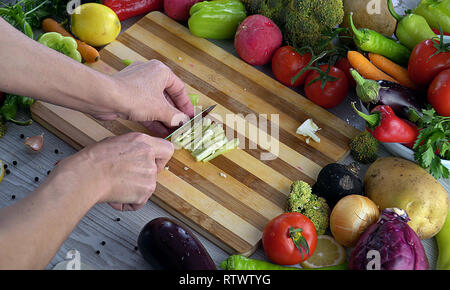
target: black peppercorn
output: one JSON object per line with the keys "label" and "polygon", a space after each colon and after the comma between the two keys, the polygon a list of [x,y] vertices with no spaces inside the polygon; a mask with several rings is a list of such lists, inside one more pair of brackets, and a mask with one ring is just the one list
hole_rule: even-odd
{"label": "black peppercorn", "polygon": [[58,154],[59,152],[58,148],[57,150],[56,148],[54,151],[55,154]]}
{"label": "black peppercorn", "polygon": [[16,166],[17,165],[17,161],[13,161],[13,165]]}
{"label": "black peppercorn", "polygon": [[10,170],[8,169],[6,169],[5,172],[8,176],[10,174]]}
{"label": "black peppercorn", "polygon": [[51,170],[47,171],[47,175],[48,175],[52,172],[50,171]]}
{"label": "black peppercorn", "polygon": [[134,249],[136,251],[138,251],[138,246],[135,246]]}
{"label": "black peppercorn", "polygon": [[100,253],[99,249],[98,251],[97,249],[96,254],[99,255]]}
{"label": "black peppercorn", "polygon": [[13,195],[10,197],[14,200],[16,197],[17,196]]}
{"label": "black peppercorn", "polygon": [[103,246],[107,243],[104,241],[102,241],[101,244]]}
{"label": "black peppercorn", "polygon": [[40,181],[39,180],[39,177],[35,177],[34,180],[36,182]]}
{"label": "black peppercorn", "polygon": [[23,139],[25,137],[24,134],[20,134],[20,138]]}
{"label": "black peppercorn", "polygon": [[119,220],[120,222],[120,218],[116,218],[117,223]]}
{"label": "black peppercorn", "polygon": [[4,164],[3,168],[4,166],[4,169],[7,169],[8,165],[7,167],[7,164]]}

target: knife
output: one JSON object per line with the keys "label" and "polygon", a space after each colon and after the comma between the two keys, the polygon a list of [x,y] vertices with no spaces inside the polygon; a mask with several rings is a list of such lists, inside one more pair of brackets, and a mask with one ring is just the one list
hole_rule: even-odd
{"label": "knife", "polygon": [[165,140],[167,140],[174,135],[178,133],[180,133],[184,131],[183,129],[187,129],[192,127],[195,122],[204,118],[216,107],[216,105],[212,105],[195,116],[183,125],[166,137]]}

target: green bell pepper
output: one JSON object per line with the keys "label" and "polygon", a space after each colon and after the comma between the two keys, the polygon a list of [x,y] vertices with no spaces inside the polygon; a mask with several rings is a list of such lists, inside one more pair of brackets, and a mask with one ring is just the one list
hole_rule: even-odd
{"label": "green bell pepper", "polygon": [[413,13],[423,16],[431,27],[439,30],[439,25],[445,33],[450,33],[450,0],[422,0],[419,4],[413,11]]}
{"label": "green bell pepper", "polygon": [[244,5],[240,0],[217,0],[215,1],[207,1],[199,2],[192,6],[190,10],[190,14],[191,16],[188,21],[188,25],[190,30],[193,35],[203,38],[216,39],[232,39],[235,35],[237,29],[240,23],[247,17]]}
{"label": "green bell pepper", "polygon": [[400,16],[395,10],[393,5],[392,0],[388,0],[388,8],[391,14],[398,22],[396,31],[396,35],[400,42],[409,48],[414,49],[416,45],[420,43],[425,40],[432,39],[437,36],[430,27],[426,19],[422,16],[415,14],[408,14],[405,16]]}
{"label": "green bell pepper", "polygon": [[49,32],[42,35],[38,40],[38,42],[46,46],[64,54],[65,55],[79,62],[83,61],[82,60],[81,54],[77,51],[78,45],[74,38],[70,37],[65,37],[60,34],[56,32]]}

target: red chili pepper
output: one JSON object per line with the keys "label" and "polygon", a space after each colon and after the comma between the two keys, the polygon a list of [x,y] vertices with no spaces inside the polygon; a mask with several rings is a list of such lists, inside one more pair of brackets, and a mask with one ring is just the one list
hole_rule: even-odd
{"label": "red chili pepper", "polygon": [[112,9],[118,16],[120,21],[126,20],[126,19],[146,13],[157,10],[162,10],[164,0],[103,0],[102,3]]}
{"label": "red chili pepper", "polygon": [[354,103],[352,105],[355,110],[368,124],[367,129],[375,138],[381,142],[388,143],[406,143],[415,142],[418,136],[418,129],[407,121],[397,117],[390,106],[378,106],[373,109],[370,115],[365,114],[357,110]]}

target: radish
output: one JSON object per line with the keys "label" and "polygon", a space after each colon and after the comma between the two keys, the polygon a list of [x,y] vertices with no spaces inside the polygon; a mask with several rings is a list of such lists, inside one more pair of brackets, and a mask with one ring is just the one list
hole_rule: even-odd
{"label": "radish", "polygon": [[194,4],[198,2],[202,2],[204,0],[164,0],[164,10],[167,15],[171,18],[178,21],[186,21],[189,19],[190,13],[190,9]]}
{"label": "radish", "polygon": [[274,53],[282,44],[282,34],[278,26],[270,19],[262,15],[253,15],[248,17],[241,23],[236,32],[234,44],[238,54],[243,60],[252,65],[258,66],[266,64],[270,61]]}

